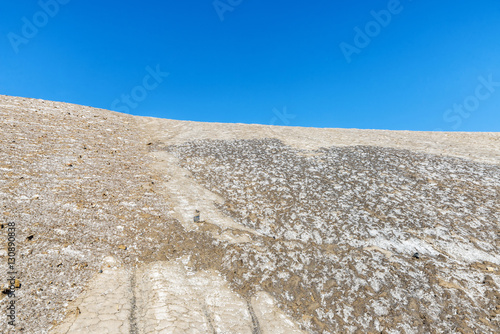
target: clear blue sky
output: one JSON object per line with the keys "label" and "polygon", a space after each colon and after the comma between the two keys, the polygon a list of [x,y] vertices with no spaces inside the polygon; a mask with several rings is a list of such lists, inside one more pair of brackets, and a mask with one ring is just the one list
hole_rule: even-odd
{"label": "clear blue sky", "polygon": [[133,114],[187,120],[325,127],[462,131],[500,131],[500,0],[455,1],[396,0],[386,1],[283,1],[244,0],[120,1],[75,0],[9,1],[0,1],[0,94],[47,99],[129,112]]}

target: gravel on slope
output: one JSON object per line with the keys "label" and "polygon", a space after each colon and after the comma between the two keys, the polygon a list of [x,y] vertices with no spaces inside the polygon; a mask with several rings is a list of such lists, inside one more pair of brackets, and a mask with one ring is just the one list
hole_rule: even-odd
{"label": "gravel on slope", "polygon": [[266,237],[265,246],[259,251],[252,248],[227,251],[223,263],[240,262],[245,274],[232,276],[232,280],[239,289],[257,285],[269,292],[308,329],[320,333],[387,331],[418,333],[459,331],[493,333],[500,329],[500,276],[500,227],[500,167],[449,157],[441,157],[396,149],[363,146],[322,148],[314,151],[294,149],[273,138],[256,140],[200,140],[163,148],[175,154],[198,182],[226,200],[221,209],[240,223]]}
{"label": "gravel on slope", "polygon": [[[279,302],[279,306],[311,333],[368,332],[403,333],[454,332],[496,333],[500,327],[499,193],[500,167],[463,159],[449,158],[403,150],[399,147],[383,148],[374,146],[332,147],[288,147],[296,130],[279,130],[280,136],[289,131],[287,144],[273,139],[191,141],[199,129],[195,124],[172,121],[167,128],[162,120],[148,120],[159,128],[151,132],[135,117],[93,108],[47,101],[0,96],[0,175],[1,237],[6,239],[6,222],[16,222],[17,267],[21,287],[17,290],[18,328],[26,333],[45,333],[64,318],[68,306],[85,288],[90,279],[99,274],[104,258],[111,255],[127,270],[145,263],[189,257],[189,266],[196,269],[212,269],[221,273],[239,295],[249,300],[260,291],[268,292]],[[252,242],[228,243],[213,236],[221,232],[214,222],[202,221],[188,232],[174,216],[169,199],[162,195],[169,182],[162,173],[149,167],[156,162],[150,153],[165,150],[175,154],[194,180],[225,200],[219,209],[254,233],[227,227],[227,233],[246,236]],[[476,154],[471,149],[449,148],[458,156],[471,155],[477,161],[497,161],[497,157],[485,155],[493,150],[488,143]],[[6,248],[0,250],[0,278],[7,272]],[[215,136],[219,125],[205,125],[199,136]],[[242,136],[248,136],[250,127],[230,125]],[[0,308],[5,309],[9,297],[0,295]],[[9,333],[10,328],[0,327],[2,333]],[[166,137],[178,140],[176,147]],[[417,150],[426,151],[426,144]]]}

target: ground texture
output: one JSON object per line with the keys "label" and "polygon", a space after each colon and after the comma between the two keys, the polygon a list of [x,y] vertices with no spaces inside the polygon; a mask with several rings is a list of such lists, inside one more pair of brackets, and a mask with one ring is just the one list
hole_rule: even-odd
{"label": "ground texture", "polygon": [[[16,222],[16,266],[20,285],[16,292],[17,319],[15,327],[8,325],[3,310],[0,325],[1,333],[452,333],[497,333],[500,328],[500,134],[475,134],[291,128],[252,125],[185,122],[135,117],[108,111],[55,102],[0,96],[0,195],[2,244],[7,245],[7,222]],[[7,277],[7,248],[0,249],[0,276]],[[5,311],[9,290],[3,278],[0,306]]]}

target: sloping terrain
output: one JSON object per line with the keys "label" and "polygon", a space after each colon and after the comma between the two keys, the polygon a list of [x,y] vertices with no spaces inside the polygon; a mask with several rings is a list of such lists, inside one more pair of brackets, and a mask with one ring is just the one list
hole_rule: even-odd
{"label": "sloping terrain", "polygon": [[[494,333],[500,331],[500,134],[476,134],[292,128],[252,125],[185,122],[136,117],[108,111],[55,102],[0,96],[0,202],[4,232],[8,222],[16,222],[16,266],[21,286],[16,290],[17,318],[16,329],[1,321],[0,332],[51,333],[400,333]],[[7,272],[7,251],[0,250],[0,278]],[[4,311],[9,298],[3,293],[0,306]],[[192,220],[199,213],[200,222]]]}
{"label": "sloping terrain", "polygon": [[442,158],[401,150],[360,146],[344,148],[331,148],[308,152],[294,150],[275,140],[242,140],[238,141],[202,141],[169,148],[181,158],[181,165],[192,172],[197,181],[226,200],[220,209],[241,224],[272,240],[264,253],[250,251],[242,257],[236,253],[228,253],[226,258],[242,258],[243,266],[250,269],[240,283],[242,287],[257,282],[264,284],[288,311],[299,317],[307,311],[317,322],[315,328],[344,333],[345,328],[381,331],[389,326],[410,331],[416,327],[430,333],[433,329],[445,331],[456,326],[486,331],[491,319],[495,319],[500,295],[496,285],[481,267],[489,266],[496,273],[499,265],[498,248],[500,241],[498,225],[500,216],[498,192],[500,184],[500,169],[495,166],[482,165],[456,158]]}

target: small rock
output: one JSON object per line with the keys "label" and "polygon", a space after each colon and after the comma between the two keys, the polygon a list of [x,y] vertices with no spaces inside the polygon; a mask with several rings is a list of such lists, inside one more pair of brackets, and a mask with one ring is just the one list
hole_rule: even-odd
{"label": "small rock", "polygon": [[494,281],[492,277],[489,275],[485,275],[485,277],[483,283],[484,284],[491,285],[489,286],[494,285]]}
{"label": "small rock", "polygon": [[8,285],[6,284],[4,284],[0,289],[2,294],[7,295],[11,293],[11,292]]}
{"label": "small rock", "polygon": [[414,253],[412,257],[416,259],[419,259],[420,258],[420,254],[417,252],[415,253]]}
{"label": "small rock", "polygon": [[491,267],[488,267],[486,268],[487,270],[488,271],[492,272],[495,271],[495,268]]}
{"label": "small rock", "polygon": [[31,241],[34,237],[34,235],[29,235],[26,239],[27,241]]}
{"label": "small rock", "polygon": [[126,250],[128,248],[124,245],[119,245],[118,248],[124,250]]}
{"label": "small rock", "polygon": [[17,279],[15,279],[15,284],[14,285],[16,289],[20,288],[21,286],[21,284],[19,280]]}

